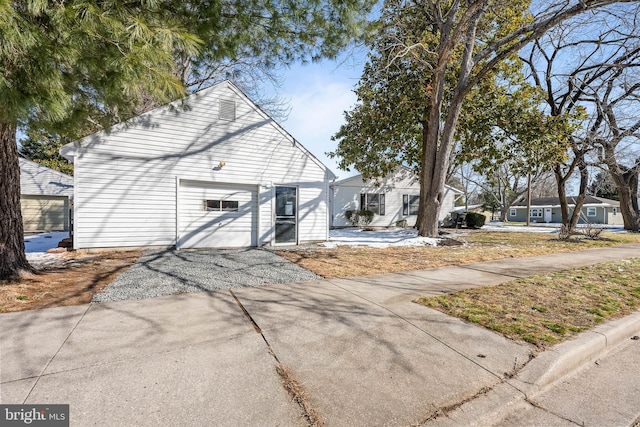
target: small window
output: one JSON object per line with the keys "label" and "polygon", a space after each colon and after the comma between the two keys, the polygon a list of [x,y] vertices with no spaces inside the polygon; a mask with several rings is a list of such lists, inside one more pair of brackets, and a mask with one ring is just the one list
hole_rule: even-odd
{"label": "small window", "polygon": [[588,207],[587,210],[587,216],[590,217],[594,217],[598,214],[597,213],[596,207]]}
{"label": "small window", "polygon": [[235,101],[227,100],[219,100],[219,119],[224,120],[231,121],[235,121],[236,117],[236,106]]}
{"label": "small window", "polygon": [[219,211],[220,209],[220,200],[205,200],[204,203],[204,210],[207,211]]}
{"label": "small window", "polygon": [[419,209],[419,195],[403,195],[403,215],[407,216],[412,215],[418,215]]}
{"label": "small window", "polygon": [[361,209],[366,210],[372,211],[373,213],[381,216],[385,215],[385,194],[383,193],[379,194],[375,193],[364,193],[360,195],[361,199]]}
{"label": "small window", "polygon": [[221,209],[222,211],[233,212],[237,212],[239,206],[238,201],[231,201],[223,200],[225,201],[221,201]]}
{"label": "small window", "polygon": [[237,212],[239,209],[239,201],[219,200],[204,200],[204,211],[216,211],[233,212]]}
{"label": "small window", "polygon": [[516,209],[510,209],[509,217],[510,216],[517,216],[517,212]]}

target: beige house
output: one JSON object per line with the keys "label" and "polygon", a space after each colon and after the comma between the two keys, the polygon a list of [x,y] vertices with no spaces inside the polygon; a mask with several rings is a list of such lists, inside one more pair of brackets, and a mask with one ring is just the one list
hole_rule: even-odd
{"label": "beige house", "polygon": [[25,232],[69,231],[70,227],[70,220],[69,215],[74,181],[72,177],[20,157],[21,206],[24,228]]}

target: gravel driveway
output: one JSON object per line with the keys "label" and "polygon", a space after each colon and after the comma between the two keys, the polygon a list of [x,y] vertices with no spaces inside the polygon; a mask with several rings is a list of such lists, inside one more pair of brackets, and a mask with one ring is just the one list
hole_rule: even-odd
{"label": "gravel driveway", "polygon": [[104,289],[103,293],[94,295],[93,302],[103,302],[134,299],[140,299],[186,292],[210,291],[240,287],[257,286],[269,284],[298,282],[319,279],[317,275],[296,265],[268,250],[260,249],[242,249],[240,250],[204,250],[192,251],[158,250],[147,251],[131,268],[119,276]]}

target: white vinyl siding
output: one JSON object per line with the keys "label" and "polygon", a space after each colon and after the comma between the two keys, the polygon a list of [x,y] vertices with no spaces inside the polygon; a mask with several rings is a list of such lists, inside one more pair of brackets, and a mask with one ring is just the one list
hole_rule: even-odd
{"label": "white vinyl siding", "polygon": [[[98,133],[82,140],[83,147],[76,150],[76,175],[80,185],[77,189],[76,248],[95,248],[109,246],[169,246],[176,243],[177,178],[212,183],[231,183],[259,187],[256,227],[259,227],[256,245],[272,241],[273,223],[271,202],[274,185],[293,184],[299,186],[299,235],[301,241],[327,240],[327,196],[329,172],[316,160],[228,84],[220,84],[185,99],[186,110],[178,103],[145,114],[125,124],[114,127],[110,133]],[[235,100],[236,121],[219,120],[219,99]]]}
{"label": "white vinyl siding", "polygon": [[[381,227],[395,226],[397,221],[407,220],[407,226],[414,226],[418,215],[405,215],[404,210],[404,196],[411,198],[419,197],[419,183],[411,171],[405,168],[401,168],[378,183],[372,182],[363,182],[361,174],[333,184],[331,194],[332,226],[337,227],[351,226],[345,215],[346,210],[360,210],[362,194],[371,193],[384,194],[385,215],[375,215],[370,225]],[[439,219],[443,220],[454,208],[455,191],[450,188],[446,187]]]}

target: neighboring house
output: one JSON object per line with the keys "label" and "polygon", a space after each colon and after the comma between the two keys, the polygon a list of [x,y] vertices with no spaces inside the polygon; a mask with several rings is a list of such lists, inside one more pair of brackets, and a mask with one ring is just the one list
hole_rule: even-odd
{"label": "neighboring house", "polygon": [[74,248],[139,247],[215,248],[261,246],[267,244],[293,244],[309,241],[326,241],[328,237],[328,194],[330,181],[335,178],[334,174],[230,82],[223,82],[207,89],[65,146],[61,150],[62,155],[73,162],[76,179],[74,209]]}
{"label": "neighboring house", "polygon": [[73,177],[51,169],[23,158],[19,158],[20,167],[21,207],[24,228],[24,232],[66,231],[70,230],[69,212],[71,199],[73,195]]}
{"label": "neighboring house", "polygon": [[[592,196],[586,196],[581,212],[579,223],[603,224],[614,225],[623,225],[624,223],[619,207],[620,205],[618,201]],[[553,197],[551,198],[539,198],[531,200],[530,218],[530,222],[545,223],[561,223],[562,221],[559,198]],[[507,220],[515,222],[526,222],[527,208],[527,202],[524,200],[511,206],[509,210]],[[571,196],[566,198],[569,204],[569,214],[571,215],[575,206],[575,196]]]}
{"label": "neighboring house", "polygon": [[[351,225],[346,217],[346,212],[350,210],[360,210],[365,209],[375,212],[371,226],[394,226],[399,221],[406,220],[408,226],[414,226],[416,222],[419,202],[420,187],[417,176],[407,167],[399,167],[396,171],[378,182],[372,181],[364,181],[361,174],[335,182],[331,186],[330,202],[332,215],[331,220],[331,227],[345,227]],[[445,193],[439,219],[442,220],[453,210],[456,196],[462,192],[446,185]]]}

